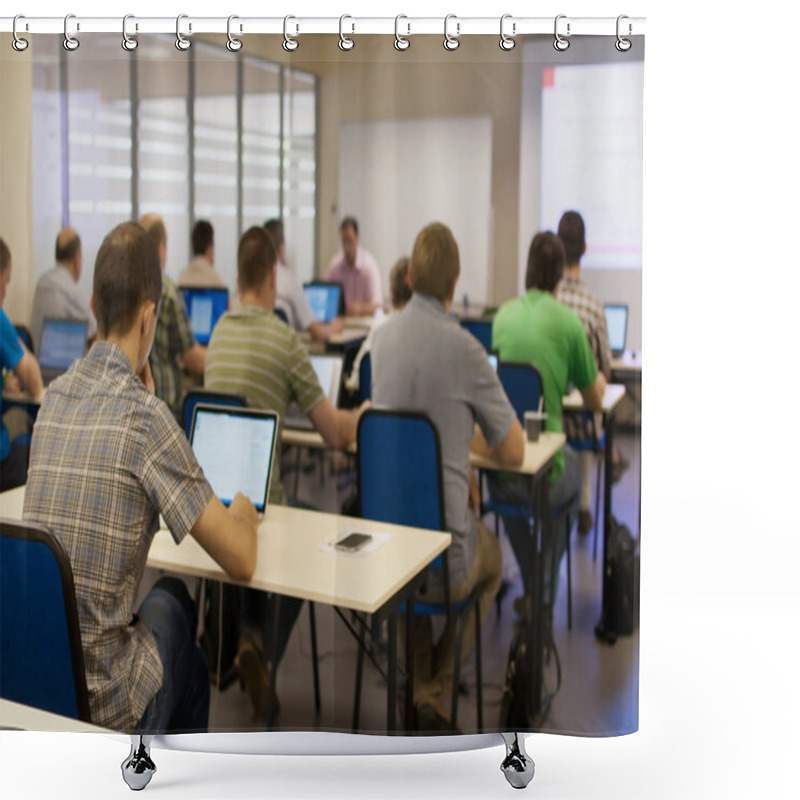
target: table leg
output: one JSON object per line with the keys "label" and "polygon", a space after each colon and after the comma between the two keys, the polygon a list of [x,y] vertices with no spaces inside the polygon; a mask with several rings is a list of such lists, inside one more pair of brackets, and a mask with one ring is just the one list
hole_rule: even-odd
{"label": "table leg", "polygon": [[387,732],[396,733],[396,702],[397,680],[397,613],[395,609],[388,616],[388,651],[387,666],[388,670],[387,677]]}
{"label": "table leg", "polygon": [[269,687],[269,693],[267,701],[267,724],[268,728],[274,727],[277,705],[277,694],[276,690],[278,663],[277,655],[279,647],[279,625],[280,617],[281,595],[272,593],[271,595],[272,599],[273,616],[272,635],[270,645],[270,651],[267,655],[267,660],[270,667],[269,674],[270,678]]}
{"label": "table leg", "polygon": [[405,681],[405,731],[411,731],[414,727],[414,631],[415,609],[410,597],[406,604],[406,615],[405,670],[406,674]]}
{"label": "table leg", "polygon": [[607,580],[609,536],[611,531],[612,509],[612,482],[614,439],[614,429],[615,415],[613,409],[605,416],[604,425],[606,438],[604,458],[604,472],[603,501],[604,505],[603,514],[603,524],[602,581],[602,603],[600,623],[596,629],[596,636],[604,640],[604,621],[610,605],[609,591],[610,587]]}

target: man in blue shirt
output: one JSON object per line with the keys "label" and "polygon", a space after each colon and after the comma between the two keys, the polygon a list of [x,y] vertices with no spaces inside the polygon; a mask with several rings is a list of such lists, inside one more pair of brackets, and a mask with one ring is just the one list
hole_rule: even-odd
{"label": "man in blue shirt", "polygon": [[[0,308],[0,368],[3,374],[3,389],[24,390],[37,399],[42,393],[42,379],[38,364],[33,356],[19,340],[16,330],[4,311]],[[28,444],[19,440],[11,441],[5,426],[0,419],[0,492],[26,483],[29,449]],[[6,289],[11,277],[11,255],[6,243],[0,237],[0,305],[5,299]],[[6,371],[14,374],[7,379],[5,375]]]}

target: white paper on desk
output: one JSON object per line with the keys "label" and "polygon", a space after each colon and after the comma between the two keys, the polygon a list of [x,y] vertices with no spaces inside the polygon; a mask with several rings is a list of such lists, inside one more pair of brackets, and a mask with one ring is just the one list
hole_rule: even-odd
{"label": "white paper on desk", "polygon": [[[329,552],[347,557],[354,557],[358,558],[365,557],[374,552],[378,549],[390,539],[391,534],[387,533],[369,533],[372,538],[370,542],[366,544],[360,549],[356,551],[337,550],[335,546],[337,542],[345,537],[340,536],[333,540],[324,543],[320,545],[320,550],[324,552]],[[347,531],[346,535],[356,532],[361,533],[361,531]]]}

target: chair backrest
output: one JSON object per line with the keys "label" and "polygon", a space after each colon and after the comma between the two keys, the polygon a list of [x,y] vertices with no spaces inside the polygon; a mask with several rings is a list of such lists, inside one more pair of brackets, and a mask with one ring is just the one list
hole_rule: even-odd
{"label": "chair backrest", "polygon": [[524,426],[524,412],[530,410],[537,411],[543,392],[543,384],[541,375],[535,366],[526,362],[506,362],[500,361],[498,369],[498,375],[505,392],[515,411],[521,424]]}
{"label": "chair backrest", "polygon": [[188,391],[184,397],[182,415],[186,437],[190,438],[192,419],[195,406],[199,403],[218,405],[229,407],[247,407],[246,397],[237,394],[200,388],[195,388]]}
{"label": "chair backrest", "polygon": [[2,519],[0,523],[0,697],[90,723],[89,703],[73,578],[68,556],[59,541],[46,529],[38,525]]}
{"label": "chair backrest", "polygon": [[288,325],[288,315],[285,309],[276,305],[274,308],[274,314],[286,324]]}
{"label": "chair backrest", "polygon": [[436,530],[445,530],[445,513],[440,441],[436,426],[425,413],[371,408],[363,413],[359,421],[357,436],[358,454],[358,483],[362,517],[386,522]]}
{"label": "chair backrest", "polygon": [[487,351],[491,350],[492,342],[492,320],[487,320],[466,319],[461,321],[461,326],[475,336]]}
{"label": "chair backrest", "polygon": [[359,401],[362,402],[371,398],[371,356],[368,350],[362,357],[359,366]]}
{"label": "chair backrest", "polygon": [[25,325],[16,325],[15,327],[18,338],[23,342],[28,350],[32,353],[34,352],[32,337],[30,330]]}

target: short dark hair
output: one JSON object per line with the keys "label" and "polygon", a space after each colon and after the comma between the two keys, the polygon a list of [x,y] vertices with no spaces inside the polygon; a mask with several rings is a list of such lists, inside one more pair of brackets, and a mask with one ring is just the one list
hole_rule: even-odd
{"label": "short dark hair", "polygon": [[359,232],[358,224],[357,220],[351,216],[347,216],[341,221],[339,229],[340,233],[347,227],[351,227],[357,236]]}
{"label": "short dark hair", "polygon": [[528,257],[526,275],[526,290],[537,289],[553,293],[563,274],[565,262],[565,256],[563,244],[557,236],[549,231],[535,234],[530,247]]}
{"label": "short dark hair", "polygon": [[126,334],[135,322],[136,314],[144,303],[149,300],[159,305],[162,287],[162,278],[158,249],[152,237],[137,222],[125,222],[115,227],[104,239],[96,257],[93,280],[94,311],[96,315],[99,333],[105,336],[111,333]]}
{"label": "short dark hair", "polygon": [[0,272],[4,272],[11,266],[11,255],[8,247],[4,240],[0,236]]}
{"label": "short dark hair", "polygon": [[69,262],[73,261],[81,247],[81,242],[80,237],[76,232],[64,229],[60,232],[56,240],[55,255],[56,262]]}
{"label": "short dark hair", "polygon": [[276,218],[272,218],[264,223],[264,229],[269,233],[273,240],[276,250],[280,249],[284,242],[284,228],[282,220]]}
{"label": "short dark hair", "polygon": [[276,248],[270,235],[263,227],[253,226],[242,235],[238,248],[237,261],[237,270],[240,292],[252,289],[259,289],[264,283],[276,265],[277,259]]}
{"label": "short dark hair", "polygon": [[585,250],[585,224],[579,212],[570,209],[562,215],[558,228],[558,237],[564,246],[566,263],[568,265],[578,264]]}
{"label": "short dark hair", "polygon": [[214,232],[211,223],[205,220],[198,220],[195,224],[192,231],[191,238],[193,255],[203,255],[206,251],[214,242]]}
{"label": "short dark hair", "polygon": [[392,308],[402,308],[412,297],[412,290],[408,283],[408,273],[410,260],[408,256],[403,256],[395,263],[390,272],[389,278]]}

